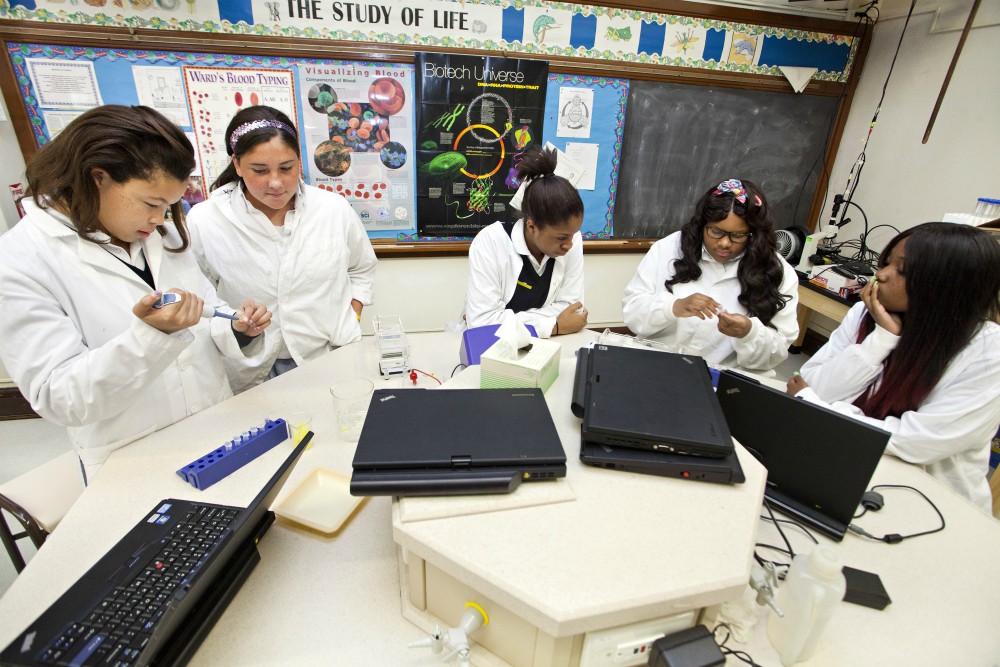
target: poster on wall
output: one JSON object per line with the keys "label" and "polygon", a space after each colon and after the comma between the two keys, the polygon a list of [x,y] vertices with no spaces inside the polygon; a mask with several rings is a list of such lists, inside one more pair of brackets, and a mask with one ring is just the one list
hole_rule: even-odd
{"label": "poster on wall", "polygon": [[225,131],[232,117],[243,108],[258,105],[270,106],[283,112],[295,123],[297,119],[293,72],[289,70],[271,69],[239,69],[185,66],[183,70],[192,127],[196,140],[195,144],[202,169],[204,187],[210,187],[230,162],[225,145]]}
{"label": "poster on wall", "polygon": [[409,230],[415,226],[416,210],[414,189],[413,98],[412,67],[408,65],[345,62],[299,66],[300,93],[306,154],[302,158],[313,185],[341,194],[348,200],[361,219],[366,231]]}
{"label": "poster on wall", "polygon": [[515,59],[441,54],[418,53],[415,57],[417,138],[418,232],[421,236],[473,236],[482,228],[498,220],[509,221],[517,218],[517,213],[509,204],[518,187],[516,168],[525,149],[541,141],[548,63]]}

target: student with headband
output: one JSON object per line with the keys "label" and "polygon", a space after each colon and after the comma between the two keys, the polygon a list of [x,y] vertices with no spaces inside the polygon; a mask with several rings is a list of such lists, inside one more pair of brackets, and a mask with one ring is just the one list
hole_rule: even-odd
{"label": "student with headband", "polygon": [[985,511],[991,514],[991,494],[987,478],[990,442],[1000,420],[1000,259],[1000,245],[985,232],[966,225],[939,222],[922,224],[898,234],[882,251],[876,276],[861,291],[862,302],[854,306],[826,343],[788,383],[788,392],[815,403],[827,406],[892,433],[886,452],[919,466]]}
{"label": "student with headband", "polygon": [[209,199],[192,207],[189,216],[193,247],[202,269],[223,297],[246,293],[273,305],[274,325],[269,333],[263,359],[227,361],[227,369],[234,392],[242,391],[338,347],[361,339],[361,308],[372,303],[376,256],[358,216],[343,196],[305,184],[301,179],[299,136],[287,115],[268,106],[252,106],[237,112],[226,129],[225,143],[232,162],[213,184]]}
{"label": "student with headband", "polygon": [[465,315],[469,328],[501,323],[505,311],[513,311],[521,323],[532,325],[541,338],[580,331],[587,324],[587,312],[583,305],[583,261],[581,229],[584,209],[578,191],[564,178],[554,174],[558,154],[553,150],[547,151],[536,148],[527,150],[518,169],[518,177],[527,181],[521,208],[522,218],[512,223],[496,222],[480,231],[472,242],[469,252],[469,271]]}
{"label": "student with headband", "polygon": [[623,297],[624,323],[638,336],[697,352],[711,364],[728,363],[735,353],[735,363],[747,369],[764,370],[773,368],[787,357],[789,347],[799,334],[796,314],[798,282],[794,269],[777,253],[774,227],[764,193],[751,182],[731,178],[708,190],[697,203],[692,218],[678,231],[655,243],[641,262]]}
{"label": "student with headband", "polygon": [[[151,108],[108,105],[89,110],[72,121],[29,162],[26,171],[29,198],[22,200],[26,216],[0,239],[0,358],[33,409],[47,420],[65,426],[82,463],[86,479],[92,477],[112,452],[139,438],[232,396],[219,355],[250,359],[265,347],[260,335],[268,325],[271,314],[262,305],[235,295],[223,304],[187,249],[188,234],[179,202],[195,164],[194,149],[181,129]],[[216,311],[232,314],[230,304],[242,307],[239,321],[202,315]],[[158,308],[153,305],[167,292],[181,301]]]}

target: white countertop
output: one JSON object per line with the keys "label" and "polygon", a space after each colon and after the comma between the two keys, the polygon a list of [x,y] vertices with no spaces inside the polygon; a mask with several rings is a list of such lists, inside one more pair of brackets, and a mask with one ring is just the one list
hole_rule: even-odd
{"label": "white countertop", "polygon": [[[5,645],[48,606],[160,500],[171,496],[245,506],[289,452],[283,444],[202,493],[184,482],[174,471],[245,429],[298,410],[311,411],[316,439],[293,473],[289,488],[318,466],[349,473],[354,447],[337,439],[329,387],[339,376],[377,374],[375,342],[368,338],[347,347],[150,436],[115,453],[0,602],[0,645]],[[399,568],[393,541],[391,501],[385,497],[367,499],[337,534],[326,536],[278,519],[259,545],[262,559],[191,661],[196,665],[438,665],[440,656],[406,647],[424,633],[401,616]],[[844,603],[837,611],[813,659],[802,665],[996,665],[1000,660],[1000,635],[995,628],[1000,596],[997,556],[1000,552],[1000,524],[914,467],[886,456],[876,473],[876,482],[912,483],[933,498],[949,523],[946,531],[890,546],[849,535],[837,546],[848,565],[880,574],[893,603],[882,612]],[[481,514],[456,521],[466,535],[487,529],[505,531],[515,549],[530,538],[547,549],[522,547],[523,561],[497,563],[522,581],[532,581],[527,563],[551,568],[566,559],[579,565],[591,556],[598,567],[616,568],[622,582],[636,592],[640,577],[628,575],[634,563],[648,564],[653,547],[663,551],[661,570],[671,570],[670,548],[680,540],[700,540],[702,520],[657,490],[683,484],[701,505],[724,504],[741,489],[577,467],[571,462],[569,482],[587,480],[571,502],[497,513],[484,522]],[[858,520],[871,533],[918,531],[936,525],[937,516],[909,491],[886,491],[886,508]],[[410,335],[410,363],[445,380],[458,362],[459,336],[441,333]],[[567,592],[584,610],[576,616],[557,605],[541,610],[564,628],[627,613],[623,596],[580,590]],[[634,520],[641,535],[650,534],[635,553],[573,523],[584,518],[587,526]],[[779,664],[760,623],[745,647],[762,666]],[[651,582],[656,595],[635,597],[635,607],[664,605],[663,588],[677,585],[680,576],[665,575],[667,583]],[[612,513],[617,495],[636,492],[635,511]],[[549,403],[561,432],[568,426],[569,402]],[[588,337],[580,334],[561,339],[565,358]],[[458,569],[471,570],[467,556],[441,548]],[[763,521],[756,530],[761,541],[779,543]],[[809,551],[807,540],[790,529],[794,548]],[[730,548],[727,544],[707,544],[706,559]],[[559,519],[555,510],[573,506],[572,521]],[[533,516],[526,526],[511,517],[526,512]],[[578,590],[591,587],[590,579],[576,580]],[[726,664],[743,665],[731,656]],[[578,451],[567,447],[571,461]]]}

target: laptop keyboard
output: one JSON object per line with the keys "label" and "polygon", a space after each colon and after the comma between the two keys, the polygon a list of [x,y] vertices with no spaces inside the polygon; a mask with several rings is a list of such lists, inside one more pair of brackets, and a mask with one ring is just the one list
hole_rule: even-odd
{"label": "laptop keyboard", "polygon": [[[115,587],[106,597],[72,624],[41,653],[40,660],[48,664],[73,667],[94,665],[131,666],[138,659],[177,589],[199,570],[229,525],[239,514],[240,510],[196,505],[187,515],[176,523],[171,531],[159,541],[159,549],[151,555],[146,554],[148,547],[143,547],[132,559],[146,559],[143,569],[131,581]],[[130,561],[125,566],[133,567],[137,564]]]}

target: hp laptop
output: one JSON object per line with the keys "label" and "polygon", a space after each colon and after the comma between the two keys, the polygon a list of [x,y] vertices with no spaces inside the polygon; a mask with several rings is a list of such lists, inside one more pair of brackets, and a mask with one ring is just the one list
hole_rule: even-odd
{"label": "hp laptop", "polygon": [[312,436],[311,432],[301,441],[246,509],[174,499],[163,500],[64,594],[0,653],[2,665],[173,665],[187,662],[260,558],[255,544],[274,521],[269,508]]}
{"label": "hp laptop", "polygon": [[732,455],[734,448],[726,422],[714,392],[707,364],[702,357],[624,347],[597,345],[590,351],[582,435],[587,442],[687,455],[722,458]]}
{"label": "hp laptop", "polygon": [[374,392],[353,461],[352,495],[389,495],[418,496],[510,493],[523,481],[551,480],[566,475],[566,457],[541,389],[521,389],[399,390],[381,389]]}
{"label": "hp laptop", "polygon": [[723,371],[719,377],[718,396],[733,436],[762,463],[768,471],[765,498],[786,514],[804,522],[838,541],[842,539],[855,513],[890,437],[889,433],[839,413],[792,396],[730,371]]}

